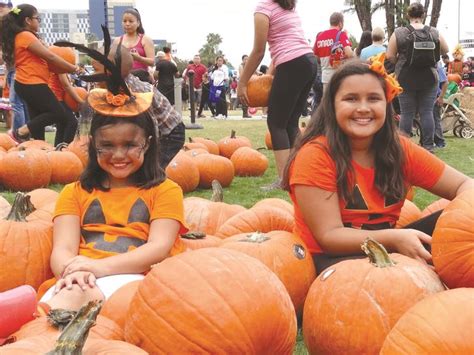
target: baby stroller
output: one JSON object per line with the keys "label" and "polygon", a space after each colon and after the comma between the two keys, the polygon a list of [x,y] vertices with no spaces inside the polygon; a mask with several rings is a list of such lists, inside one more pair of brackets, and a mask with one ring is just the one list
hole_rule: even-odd
{"label": "baby stroller", "polygon": [[441,125],[445,133],[452,130],[454,135],[458,137],[466,139],[470,139],[474,134],[473,130],[473,126],[470,120],[466,115],[466,112],[461,108],[459,106],[460,99],[464,94],[457,92],[444,99],[443,106],[441,110]]}

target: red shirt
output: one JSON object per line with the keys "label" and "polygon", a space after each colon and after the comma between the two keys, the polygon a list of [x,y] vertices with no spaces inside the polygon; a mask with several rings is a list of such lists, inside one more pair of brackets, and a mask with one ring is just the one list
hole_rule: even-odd
{"label": "red shirt", "polygon": [[202,64],[197,65],[195,64],[189,64],[186,70],[188,74],[189,70],[193,70],[195,74],[194,77],[194,88],[199,89],[201,88],[203,75],[207,72],[207,68]]}
{"label": "red shirt", "polygon": [[[331,48],[334,43],[336,39],[337,34],[339,31],[336,27],[319,33],[315,39],[315,43],[313,49],[314,54],[320,58],[329,57]],[[339,40],[345,48],[347,46],[351,47],[351,43],[347,36],[347,33],[343,30],[340,35]]]}

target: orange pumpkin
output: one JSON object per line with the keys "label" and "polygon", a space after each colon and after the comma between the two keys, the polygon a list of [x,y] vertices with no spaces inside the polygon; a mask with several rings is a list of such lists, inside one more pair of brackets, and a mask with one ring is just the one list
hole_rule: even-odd
{"label": "orange pumpkin", "polygon": [[410,354],[474,354],[474,348],[474,306],[474,288],[460,288],[441,292],[422,300],[412,307],[403,315],[392,329],[386,338],[380,353],[381,355]]}
{"label": "orange pumpkin", "polygon": [[191,137],[189,138],[190,142],[202,143],[202,144],[206,145],[207,149],[209,153],[219,155],[219,148],[217,144],[217,143],[212,140],[207,138],[197,137]]}
{"label": "orange pumpkin", "polygon": [[378,354],[388,333],[402,315],[417,302],[430,295],[444,290],[444,286],[434,272],[430,268],[416,260],[399,254],[388,255],[382,246],[372,240],[368,240],[362,245],[370,259],[346,260],[329,267],[320,274],[311,287],[305,302],[303,318],[303,331],[305,343],[311,354]]}
{"label": "orange pumpkin", "polygon": [[[113,293],[110,298],[106,300],[101,309],[99,317],[101,315],[109,319],[119,326],[122,330],[124,329],[126,316],[132,299],[136,292],[141,281],[137,280],[138,281],[133,281],[126,284]],[[122,340],[121,338],[116,340]]]}
{"label": "orange pumpkin", "polygon": [[220,226],[215,235],[221,238],[227,238],[237,234],[257,232],[269,232],[275,230],[280,230],[292,232],[294,227],[294,219],[293,215],[280,208],[264,206],[243,211],[228,219],[225,223]]}
{"label": "orange pumpkin", "polygon": [[202,148],[192,148],[194,149],[187,150],[183,150],[184,154],[192,158],[198,155],[204,154],[208,154],[210,153],[206,150]]}
{"label": "orange pumpkin", "polygon": [[200,143],[191,141],[191,142],[186,143],[183,145],[183,149],[186,151],[194,149],[202,149],[208,152],[209,152],[208,148],[207,147],[204,143]]}
{"label": "orange pumpkin", "polygon": [[234,152],[231,157],[231,161],[234,166],[236,176],[262,176],[268,168],[268,158],[264,155],[256,150],[248,147],[241,147]]}
{"label": "orange pumpkin", "polygon": [[[51,46],[50,45],[49,50],[67,62],[73,65],[77,64],[76,63],[76,54],[74,50],[72,48],[68,47],[63,47]],[[66,73],[67,72],[60,68],[55,65],[48,62],[49,71],[60,74],[62,73]]]}
{"label": "orange pumpkin", "polygon": [[177,183],[182,189],[184,193],[190,192],[195,190],[199,183],[199,171],[197,166],[193,160],[185,154],[180,152],[171,161],[166,168],[166,173],[169,179],[170,179]]}
{"label": "orange pumpkin", "polygon": [[46,186],[49,184],[51,177],[52,169],[45,151],[34,149],[30,149],[22,151],[12,151],[7,153],[0,162],[0,179],[6,188],[17,191],[27,191]]}
{"label": "orange pumpkin", "polygon": [[81,161],[84,167],[87,166],[89,156],[88,153],[89,140],[89,136],[81,135],[76,135],[73,141],[69,144],[67,149],[77,155],[78,157]]}
{"label": "orange pumpkin", "polygon": [[10,149],[10,151],[14,150],[19,151],[29,149],[38,149],[42,150],[49,151],[54,149],[53,145],[45,141],[41,140],[30,140],[22,143],[13,148]]}
{"label": "orange pumpkin", "polygon": [[132,301],[125,325],[125,333],[126,341],[136,345],[150,353],[167,353],[171,352],[181,354],[199,353],[244,354],[292,354],[295,343],[297,329],[294,308],[283,284],[269,269],[256,259],[236,251],[216,248],[204,248],[172,257],[164,260],[152,268],[140,285]]}
{"label": "orange pumpkin", "polygon": [[265,135],[265,146],[266,146],[268,150],[273,150],[272,140],[271,135],[269,131],[267,131]]}
{"label": "orange pumpkin", "polygon": [[0,133],[0,147],[1,147],[8,151],[11,148],[15,147],[17,144],[8,134],[4,133]]}
{"label": "orange pumpkin", "polygon": [[422,218],[422,214],[418,207],[412,202],[409,200],[405,200],[401,210],[400,215],[395,228],[401,228]]}
{"label": "orange pumpkin", "polygon": [[0,220],[0,292],[25,284],[30,285],[36,289],[46,280],[53,276],[49,265],[52,248],[52,223],[39,219],[27,220],[29,215],[34,208],[29,200],[30,198],[22,193],[17,193],[9,215],[4,219]]}
{"label": "orange pumpkin", "polygon": [[273,207],[280,208],[292,215],[294,214],[294,208],[292,204],[285,200],[278,198],[266,198],[257,202],[252,208],[263,207]]}
{"label": "orange pumpkin", "polygon": [[222,241],[221,239],[212,235],[207,234],[200,232],[189,232],[191,233],[182,234],[180,237],[183,243],[187,248],[188,250],[192,250],[210,247],[215,247],[219,246]]}
{"label": "orange pumpkin", "polygon": [[220,247],[234,250],[242,252],[259,260],[272,270],[284,284],[291,298],[296,311],[298,313],[302,312],[305,298],[311,285],[316,277],[316,273],[313,261],[311,255],[300,238],[290,232],[282,231],[272,231],[267,233],[261,233],[257,232],[249,234],[239,234],[223,240]]}
{"label": "orange pumpkin", "polygon": [[474,287],[474,188],[463,192],[450,202],[441,214],[436,224],[432,241],[432,257],[436,271],[444,282],[449,288],[464,287]]}
{"label": "orange pumpkin", "polygon": [[47,154],[52,170],[51,177],[51,183],[66,184],[71,183],[78,180],[80,176],[84,169],[81,161],[72,151],[63,150],[64,146],[60,146],[55,149],[57,150],[49,151]]}
{"label": "orange pumpkin", "polygon": [[[64,97],[64,101],[69,108],[74,112],[78,112],[80,108],[78,103],[66,90]],[[73,88],[76,93],[82,100],[86,100],[88,94],[87,90],[81,87],[75,87]]]}
{"label": "orange pumpkin", "polygon": [[236,136],[236,131],[232,130],[230,136],[223,138],[219,140],[218,144],[220,155],[230,159],[232,155],[238,148],[246,146],[247,148],[252,146],[250,141],[248,138],[241,136]]}
{"label": "orange pumpkin", "polygon": [[219,156],[212,154],[201,154],[193,157],[193,161],[195,162],[198,169],[200,177],[199,182],[199,187],[204,188],[211,188],[213,180],[218,180],[222,187],[226,187],[230,185],[234,177],[234,167],[231,161],[223,156]]}
{"label": "orange pumpkin", "polygon": [[0,219],[3,219],[8,216],[9,212],[10,212],[11,206],[10,204],[4,197],[0,196]]}
{"label": "orange pumpkin", "polygon": [[460,83],[462,79],[460,75],[457,73],[451,73],[453,74],[448,74],[447,78],[449,83],[450,81],[451,83],[451,81],[456,83]]}
{"label": "orange pumpkin", "polygon": [[250,107],[268,107],[268,102],[269,96],[272,85],[273,80],[273,76],[269,75],[263,75],[259,76],[255,75],[248,80],[247,89],[248,103]]}
{"label": "orange pumpkin", "polygon": [[425,217],[431,214],[444,209],[450,202],[449,200],[443,198],[435,201],[426,207],[422,212],[422,217]]}

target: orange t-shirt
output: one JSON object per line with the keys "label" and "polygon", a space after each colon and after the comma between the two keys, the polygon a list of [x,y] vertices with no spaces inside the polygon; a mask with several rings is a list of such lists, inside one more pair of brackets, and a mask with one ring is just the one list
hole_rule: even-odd
{"label": "orange t-shirt", "polygon": [[[79,254],[92,258],[99,259],[130,251],[146,243],[148,239],[150,225],[153,220],[161,218],[174,219],[180,223],[179,235],[187,232],[184,219],[183,193],[178,185],[167,178],[162,184],[149,189],[141,189],[134,187],[113,188],[109,191],[94,190],[90,193],[82,188],[80,182],[73,183],[66,185],[60,194],[56,206],[54,217],[62,215],[76,215],[80,217],[81,235]],[[176,238],[175,244],[169,254],[173,255],[185,250],[180,238]],[[62,238],[68,238],[65,234]]]}
{"label": "orange t-shirt", "polygon": [[64,101],[65,90],[59,79],[59,75],[51,72],[49,78],[48,85],[51,90],[59,101]]}
{"label": "orange t-shirt", "polygon": [[47,84],[49,79],[49,69],[46,61],[29,51],[28,47],[33,43],[40,40],[32,33],[28,31],[24,31],[17,34],[15,38],[15,49],[14,53],[15,57],[15,67],[16,69],[15,80],[23,84]]}
{"label": "orange t-shirt", "polygon": [[[297,155],[290,169],[290,196],[294,204],[295,216],[295,233],[303,239],[311,253],[322,253],[322,249],[318,244],[304,221],[301,211],[296,201],[294,190],[295,185],[301,185],[314,186],[327,191],[337,192],[337,175],[335,162],[326,149],[327,141],[325,137],[317,137],[303,146]],[[354,199],[353,203],[348,203],[339,196],[339,205],[343,224],[347,227],[363,229],[373,229],[390,228],[394,226],[399,217],[401,208],[404,201],[391,201],[383,196],[374,185],[375,168],[365,168],[352,161],[355,174],[355,185],[353,193]],[[445,166],[444,162],[424,149],[416,145],[404,137],[400,137],[401,144],[405,159],[405,163],[403,167],[405,182],[407,186],[419,186],[427,190],[435,185],[441,176]]]}

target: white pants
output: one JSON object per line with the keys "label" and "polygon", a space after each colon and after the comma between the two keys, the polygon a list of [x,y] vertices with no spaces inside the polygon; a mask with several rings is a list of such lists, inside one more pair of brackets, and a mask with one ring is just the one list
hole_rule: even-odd
{"label": "white pants", "polygon": [[[145,276],[141,274],[119,274],[117,275],[112,275],[103,277],[96,280],[96,285],[103,294],[105,299],[108,299],[113,293],[126,284],[138,280],[142,280]],[[53,297],[53,293],[55,286],[53,286],[44,294],[40,301],[41,302],[46,302]]]}

